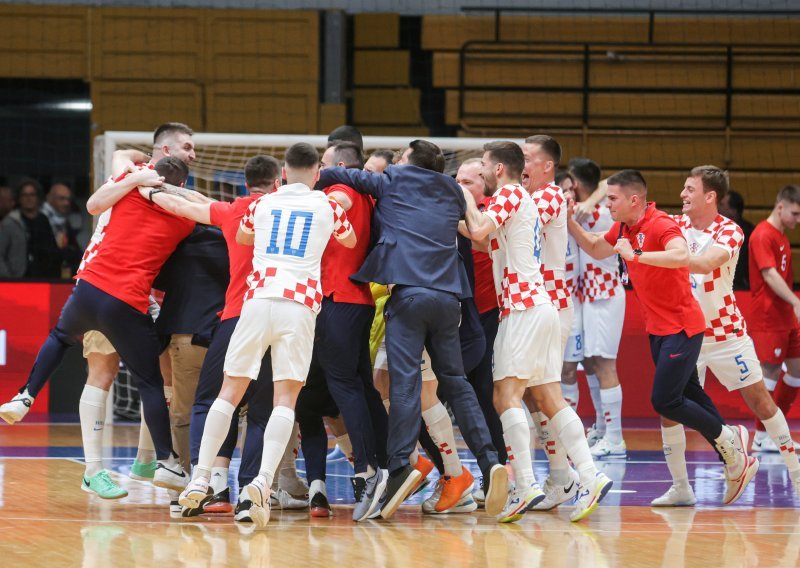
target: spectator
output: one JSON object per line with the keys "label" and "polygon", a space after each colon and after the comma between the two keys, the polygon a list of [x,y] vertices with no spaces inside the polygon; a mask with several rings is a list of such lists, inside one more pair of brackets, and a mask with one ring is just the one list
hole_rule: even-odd
{"label": "spectator", "polygon": [[72,193],[70,187],[63,183],[55,183],[51,187],[46,197],[46,201],[42,207],[42,213],[48,218],[56,243],[62,254],[61,277],[70,278],[76,272],[82,256],[82,252],[77,241],[77,230],[70,225],[69,218],[72,208]]}
{"label": "spectator", "polygon": [[9,214],[21,222],[25,228],[27,249],[27,268],[24,276],[36,278],[61,278],[61,252],[56,243],[48,218],[40,211],[41,193],[41,187],[38,181],[29,178],[24,180],[19,184],[17,193],[18,209]]}
{"label": "spectator", "polygon": [[749,248],[750,236],[754,229],[754,225],[743,218],[744,202],[742,195],[735,191],[731,190],[724,196],[719,205],[719,213],[732,220],[741,227],[745,235],[745,239],[737,262],[733,285],[733,290],[750,290],[748,256],[749,258]]}
{"label": "spectator", "polygon": [[0,278],[17,278],[24,275],[27,264],[26,241],[25,230],[21,221],[10,214],[14,208],[15,202],[12,190],[5,186],[0,186]]}

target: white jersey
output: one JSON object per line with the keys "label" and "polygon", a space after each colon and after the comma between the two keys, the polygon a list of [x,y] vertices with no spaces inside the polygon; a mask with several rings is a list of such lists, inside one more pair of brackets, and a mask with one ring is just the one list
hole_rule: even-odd
{"label": "white jersey", "polygon": [[545,287],[554,305],[560,310],[566,309],[572,306],[572,301],[570,291],[566,281],[565,267],[568,244],[567,215],[566,199],[561,188],[551,182],[536,190],[531,194],[538,211],[542,226],[542,247],[541,264]]}
{"label": "white jersey", "polygon": [[253,264],[253,270],[248,279],[248,289],[244,301],[254,298],[282,298],[292,300],[306,306],[316,313],[320,309],[323,296],[320,281],[320,266],[322,255],[332,234],[340,241],[350,235],[352,228],[343,208],[320,191],[314,191],[300,183],[283,186],[272,193],[264,195],[251,203],[240,223],[240,228],[244,233],[255,234]]}
{"label": "white jersey", "polygon": [[90,261],[96,256],[99,247],[105,235],[105,229],[110,220],[113,207],[103,212],[98,219],[96,227],[91,237],[90,241],[85,250],[79,267],[78,272],[81,272]]}
{"label": "white jersey", "polygon": [[572,235],[568,234],[567,245],[565,269],[565,279],[567,288],[574,301],[578,301],[579,297],[579,292],[578,288],[579,284],[581,253],[580,248]]}
{"label": "white jersey", "polygon": [[492,258],[492,266],[501,319],[514,310],[522,311],[540,305],[551,305],[550,297],[545,288],[541,268],[541,221],[536,207],[530,195],[520,186],[515,183],[499,188],[490,199],[484,212],[493,222],[496,229],[490,236],[489,252]]}
{"label": "white jersey", "polygon": [[[615,254],[605,259],[597,260],[586,254],[580,256],[581,264],[580,268],[579,299],[583,302],[591,302],[608,299],[612,297],[624,294],[624,289],[619,273],[619,266],[618,255]],[[588,231],[605,233],[613,226],[614,222],[604,199],[597,204],[590,218],[581,225]]]}
{"label": "white jersey", "polygon": [[693,294],[704,314],[707,328],[705,332],[704,343],[722,342],[746,335],[746,324],[737,306],[733,292],[733,279],[740,249],[744,241],[744,232],[734,221],[718,214],[709,227],[704,230],[695,229],[686,215],[674,216],[686,240],[692,256],[702,255],[712,247],[719,247],[726,251],[729,257],[723,265],[708,274],[690,274]]}

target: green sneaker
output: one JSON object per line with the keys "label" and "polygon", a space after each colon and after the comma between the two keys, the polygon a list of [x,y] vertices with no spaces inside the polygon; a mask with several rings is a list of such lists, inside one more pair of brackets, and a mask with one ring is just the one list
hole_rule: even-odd
{"label": "green sneaker", "polygon": [[84,491],[97,494],[100,498],[107,499],[119,499],[127,496],[128,492],[120,487],[111,479],[107,470],[103,470],[88,479],[84,476],[81,488]]}
{"label": "green sneaker", "polygon": [[139,462],[135,459],[130,471],[129,476],[130,478],[141,481],[152,481],[158,464],[157,460],[147,463],[143,463]]}

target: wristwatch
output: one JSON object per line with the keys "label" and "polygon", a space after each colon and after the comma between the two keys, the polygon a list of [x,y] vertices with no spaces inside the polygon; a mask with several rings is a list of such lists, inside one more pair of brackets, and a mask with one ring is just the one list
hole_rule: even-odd
{"label": "wristwatch", "polygon": [[631,262],[635,263],[639,263],[639,258],[643,253],[644,252],[640,249],[634,249],[633,251],[633,255],[634,255]]}
{"label": "wristwatch", "polygon": [[151,189],[148,194],[149,199],[153,204],[153,196],[155,193],[159,193],[165,191],[161,189]]}

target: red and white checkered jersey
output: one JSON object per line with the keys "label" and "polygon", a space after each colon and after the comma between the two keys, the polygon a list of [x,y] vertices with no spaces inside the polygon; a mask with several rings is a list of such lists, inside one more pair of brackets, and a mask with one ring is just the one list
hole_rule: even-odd
{"label": "red and white checkered jersey", "polygon": [[572,235],[568,234],[565,270],[565,277],[566,285],[574,301],[579,301],[580,263],[581,253],[580,248]]}
{"label": "red and white checkered jersey", "polygon": [[520,186],[515,183],[499,188],[490,199],[483,214],[488,216],[494,223],[496,230],[490,234],[489,252],[492,258],[492,267],[501,319],[513,310],[523,310],[551,303],[550,297],[545,288],[541,268],[541,222],[536,205],[530,195]]}
{"label": "red and white checkered jersey", "polygon": [[542,272],[546,289],[553,303],[559,310],[568,308],[572,306],[572,302],[570,290],[567,284],[565,270],[568,245],[567,214],[566,200],[561,188],[551,182],[536,190],[531,195],[537,208],[542,225]]}
{"label": "red and white checkered jersey", "polygon": [[692,256],[702,255],[712,247],[720,247],[728,253],[730,259],[721,266],[707,274],[690,274],[692,285],[692,291],[702,310],[706,320],[704,343],[717,343],[746,335],[746,324],[737,306],[733,290],[733,279],[740,249],[744,241],[744,232],[734,221],[718,214],[709,227],[703,230],[693,228],[687,215],[674,216],[685,238]]}
{"label": "red and white checkered jersey", "polygon": [[96,227],[91,237],[90,241],[85,250],[79,267],[79,272],[83,270],[88,263],[96,256],[98,249],[104,237],[106,227],[111,217],[113,207],[103,212],[98,219]]}
{"label": "red and white checkered jersey", "polygon": [[[598,260],[584,253],[581,257],[579,292],[581,302],[593,302],[597,300],[604,300],[624,293],[624,288],[619,275],[619,264],[618,255],[614,254],[610,257]],[[614,223],[605,200],[597,204],[591,216],[582,225],[588,231],[606,233]]]}
{"label": "red and white checkered jersey", "polygon": [[320,280],[320,266],[323,253],[332,234],[341,241],[353,231],[343,208],[320,191],[314,191],[301,183],[283,186],[272,193],[264,195],[250,204],[240,223],[240,229],[246,233],[255,234],[253,264],[253,269],[248,279],[248,290],[245,295],[245,301],[254,298],[284,298],[303,304],[316,313],[320,309],[323,296]]}

